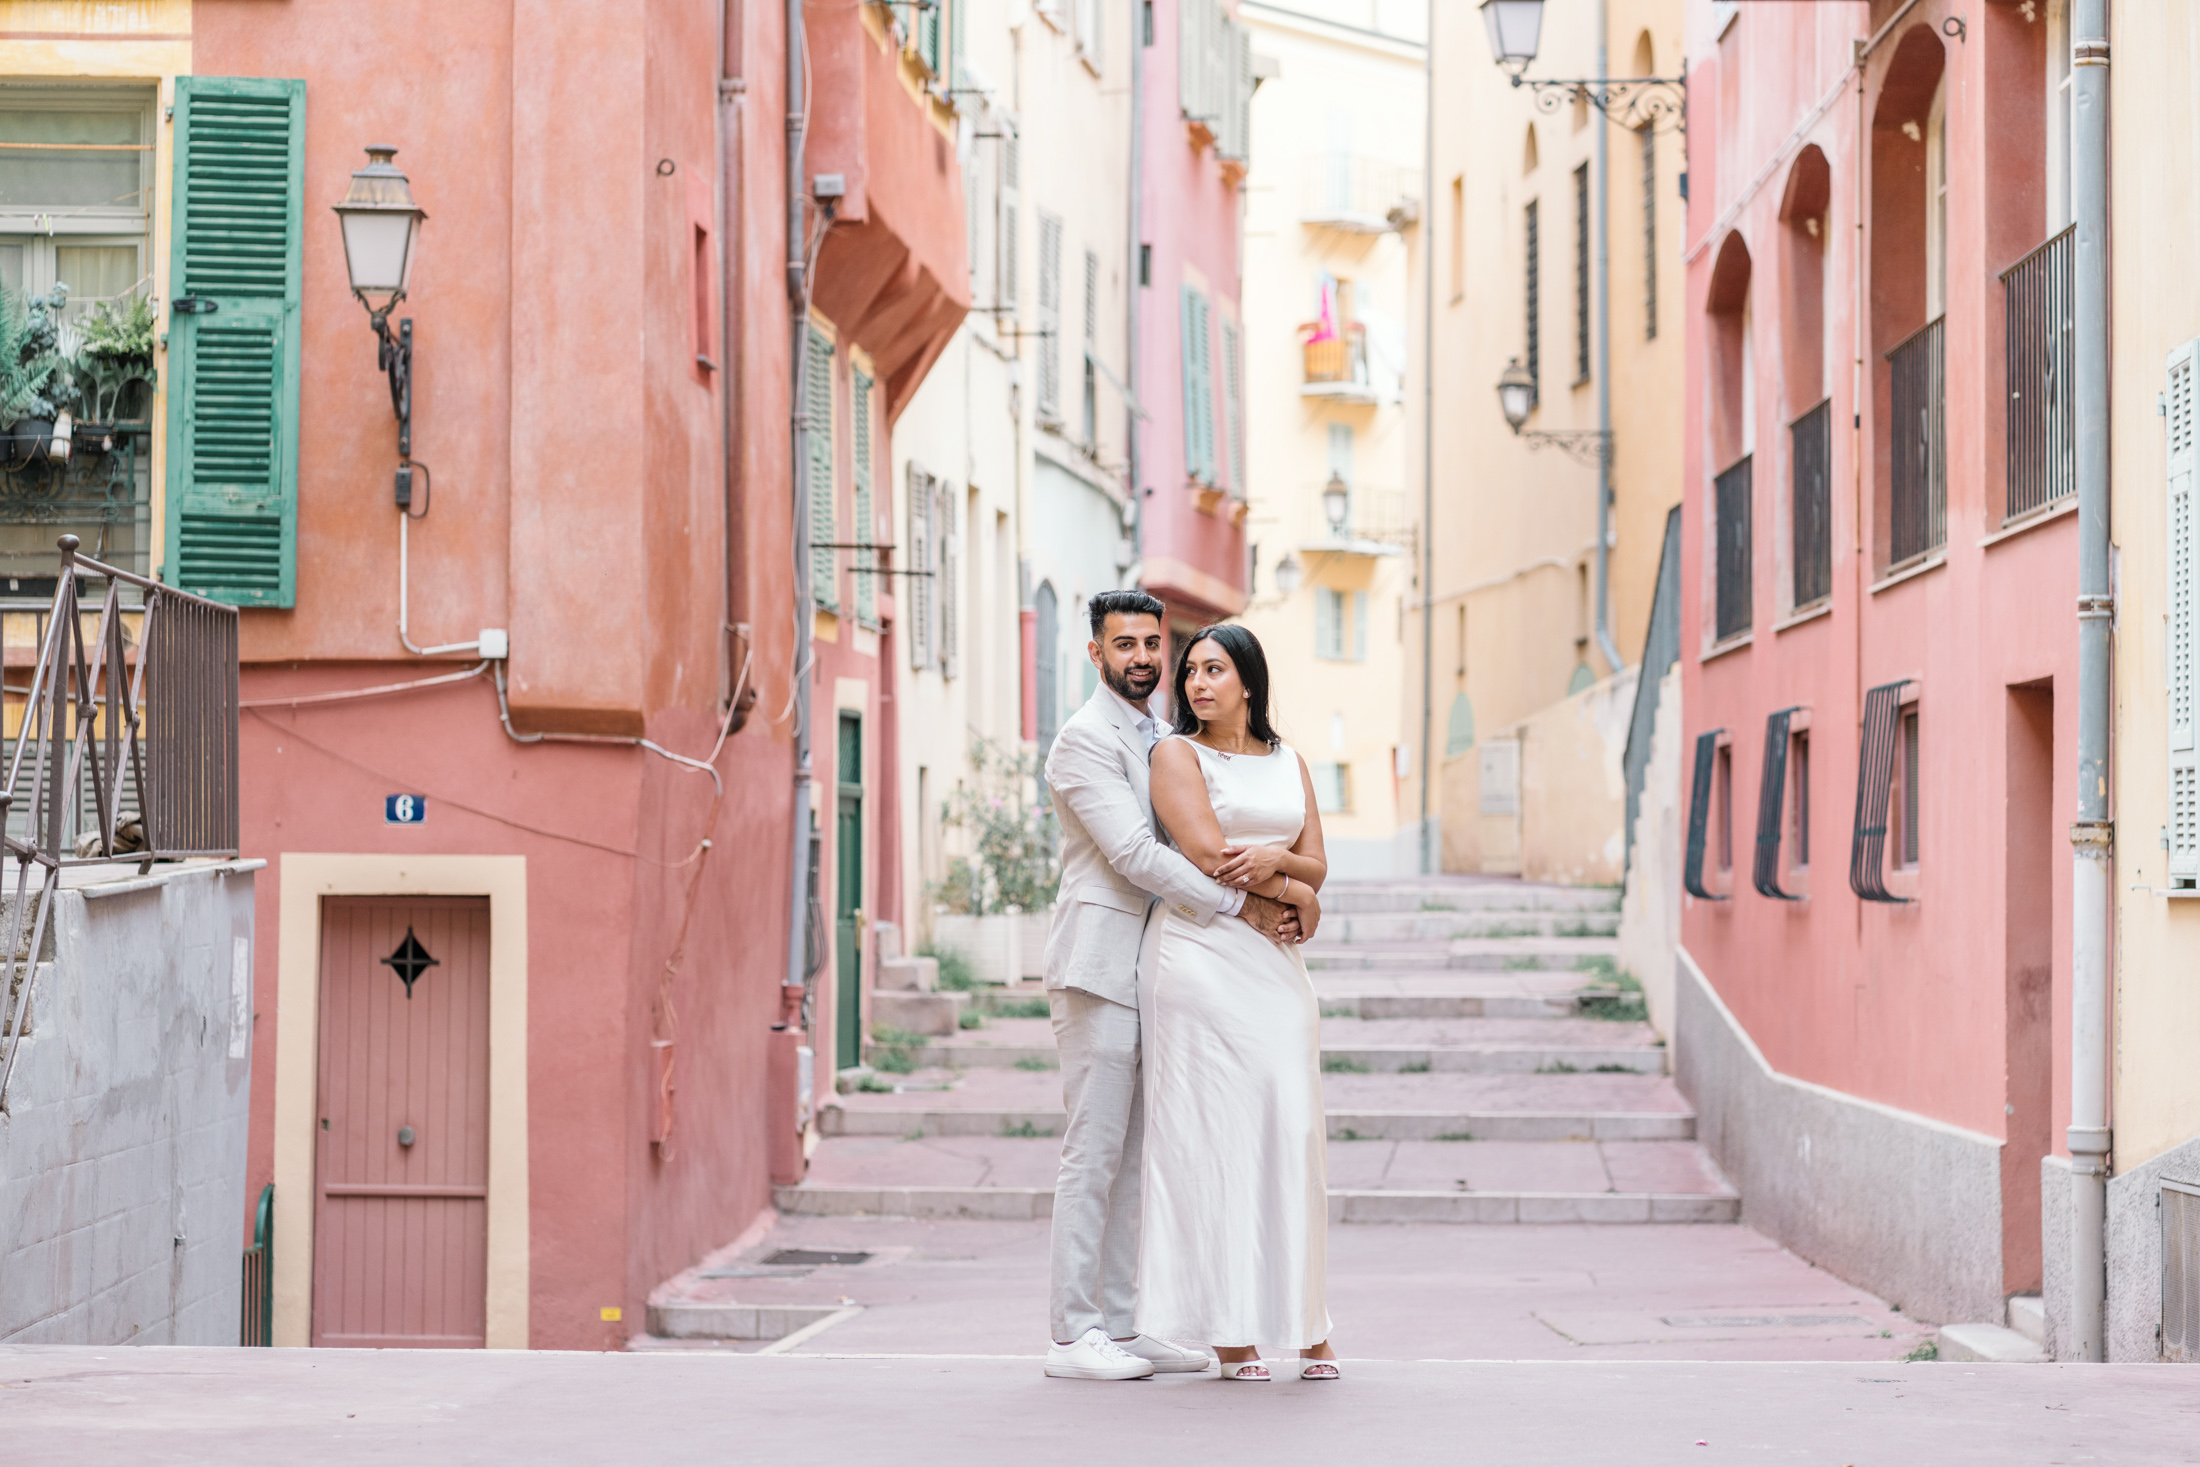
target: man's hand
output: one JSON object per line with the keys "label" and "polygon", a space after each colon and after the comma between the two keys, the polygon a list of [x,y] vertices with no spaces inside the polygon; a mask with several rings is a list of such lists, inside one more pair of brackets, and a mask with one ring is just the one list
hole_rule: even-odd
{"label": "man's hand", "polygon": [[1274,942],[1281,944],[1295,944],[1301,940],[1297,910],[1270,899],[1248,892],[1239,915],[1243,920]]}

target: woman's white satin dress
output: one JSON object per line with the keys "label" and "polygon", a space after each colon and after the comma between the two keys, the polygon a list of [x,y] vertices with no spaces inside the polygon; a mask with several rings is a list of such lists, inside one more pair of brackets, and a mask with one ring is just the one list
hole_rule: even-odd
{"label": "woman's white satin dress", "polygon": [[[1139,968],[1145,1098],[1142,1235],[1135,1317],[1138,1330],[1153,1337],[1231,1347],[1308,1348],[1327,1339],[1325,1119],[1321,1088],[1318,1003],[1298,948],[1278,946],[1242,920],[1219,917],[1201,928],[1157,903],[1145,932]],[[1293,844],[1303,828],[1305,799],[1298,756],[1286,746],[1263,756],[1225,756],[1195,743],[1212,807],[1228,844]]]}

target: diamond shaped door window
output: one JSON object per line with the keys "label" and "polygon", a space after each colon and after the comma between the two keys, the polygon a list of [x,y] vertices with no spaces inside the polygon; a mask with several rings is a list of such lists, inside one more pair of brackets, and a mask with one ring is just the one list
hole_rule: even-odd
{"label": "diamond shaped door window", "polygon": [[391,967],[404,984],[407,998],[411,998],[415,982],[428,968],[440,965],[440,961],[432,957],[420,943],[412,927],[409,926],[404,940],[392,954],[380,960],[383,964]]}

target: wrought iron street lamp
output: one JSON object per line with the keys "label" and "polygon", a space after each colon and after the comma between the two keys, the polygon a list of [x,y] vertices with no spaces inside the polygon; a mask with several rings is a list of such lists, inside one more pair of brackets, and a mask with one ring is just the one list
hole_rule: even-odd
{"label": "wrought iron street lamp", "polygon": [[341,222],[351,289],[367,310],[379,343],[378,366],[388,375],[393,409],[399,423],[399,453],[402,460],[410,461],[412,321],[404,318],[393,334],[388,319],[392,308],[406,297],[420,224],[427,216],[412,197],[407,176],[394,165],[395,147],[368,145],[369,164],[353,173],[345,197],[333,207]]}
{"label": "wrought iron street lamp", "polygon": [[1626,128],[1685,131],[1686,77],[1598,78],[1531,80],[1523,75],[1537,55],[1545,0],[1482,0],[1480,7],[1495,62],[1509,74],[1513,87],[1530,86],[1538,110],[1549,114],[1577,100],[1586,102]]}
{"label": "wrought iron street lamp", "polygon": [[1287,599],[1295,594],[1303,582],[1303,569],[1296,557],[1287,553],[1277,566],[1275,572],[1275,581],[1278,592]]}
{"label": "wrought iron street lamp", "polygon": [[1597,466],[1610,461],[1612,434],[1599,430],[1524,430],[1524,424],[1536,401],[1537,383],[1516,358],[1511,358],[1498,381],[1497,390],[1503,415],[1511,430],[1532,449],[1555,447],[1585,464]]}
{"label": "wrought iron street lamp", "polygon": [[1340,473],[1333,471],[1321,494],[1323,510],[1333,536],[1340,539],[1344,537],[1350,504],[1350,491]]}

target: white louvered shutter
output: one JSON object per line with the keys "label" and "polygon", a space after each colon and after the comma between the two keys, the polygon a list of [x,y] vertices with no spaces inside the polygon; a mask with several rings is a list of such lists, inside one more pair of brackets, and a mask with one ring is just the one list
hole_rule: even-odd
{"label": "white louvered shutter", "polygon": [[1354,591],[1352,603],[1353,648],[1352,661],[1365,662],[1368,656],[1368,597],[1365,591]]}
{"label": "white louvered shutter", "polygon": [[934,500],[936,507],[935,533],[938,543],[938,647],[940,668],[944,677],[951,679],[959,676],[960,547],[959,518],[956,505],[957,493],[953,486],[938,481],[934,486]]}
{"label": "white louvered shutter", "polygon": [[1001,140],[999,209],[1000,216],[996,246],[998,252],[996,304],[1014,314],[1020,306],[1020,283],[1019,264],[1020,142],[1012,121],[1004,121],[1002,127],[1006,134]]}
{"label": "white louvered shutter", "polygon": [[2168,572],[2167,678],[2170,779],[2169,802],[2169,875],[2174,883],[2200,880],[2200,751],[2195,750],[2196,596],[2200,565],[2196,565],[2194,486],[2196,459],[2195,434],[2200,407],[2200,339],[2178,347],[2168,357],[2165,402],[2167,448]]}
{"label": "white louvered shutter", "polygon": [[903,598],[902,626],[912,668],[922,670],[934,665],[932,623],[936,582],[931,575],[936,557],[931,529],[930,486],[928,476],[913,463],[909,464],[906,478],[907,568],[916,573],[906,578],[906,590]]}
{"label": "white louvered shutter", "polygon": [[1061,301],[1061,266],[1062,222],[1057,216],[1042,210],[1039,214],[1039,314],[1038,413],[1043,420],[1060,421]]}

